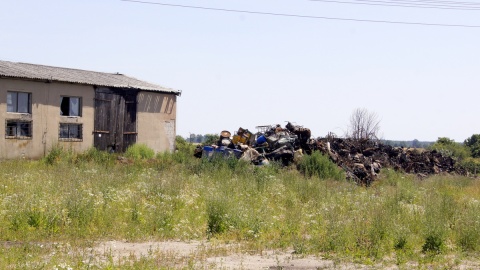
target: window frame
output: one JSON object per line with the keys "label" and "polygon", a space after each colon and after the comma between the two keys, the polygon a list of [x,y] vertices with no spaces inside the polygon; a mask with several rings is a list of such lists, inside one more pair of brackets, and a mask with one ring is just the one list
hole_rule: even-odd
{"label": "window frame", "polygon": [[[69,96],[63,95],[61,96],[60,97],[60,107],[59,105],[60,111],[60,116],[65,117],[82,117],[83,112],[82,107],[83,104],[81,96]],[[70,115],[71,108],[70,107],[72,98],[74,98],[78,99],[78,115]],[[68,99],[68,114],[63,114],[62,104],[64,99]]]}
{"label": "window frame", "polygon": [[[28,114],[32,114],[32,94],[31,92],[15,91],[7,91],[7,101],[6,100],[7,113],[13,113]],[[20,112],[19,109],[19,94],[27,94],[28,101],[27,102],[27,112]],[[9,98],[8,97],[11,94],[15,94],[15,104],[11,106],[14,106],[14,110],[10,111],[9,108],[10,105],[8,103]]]}
{"label": "window frame", "polygon": [[[6,119],[5,122],[5,139],[14,139],[31,140],[33,137],[33,121],[29,120],[13,119]],[[27,130],[26,135],[22,135],[21,133],[23,129],[19,126],[27,124]],[[8,124],[13,124],[11,123],[16,123],[14,132],[9,131],[9,128],[14,128]]]}
{"label": "window frame", "polygon": [[[64,141],[79,142],[83,141],[83,123],[59,123],[59,128],[58,137],[59,141]],[[70,134],[71,136],[70,127],[73,126],[78,126],[78,137],[71,137]],[[64,137],[65,131],[61,129],[63,128],[66,127],[67,129],[66,134],[67,134],[66,138],[65,135]]]}

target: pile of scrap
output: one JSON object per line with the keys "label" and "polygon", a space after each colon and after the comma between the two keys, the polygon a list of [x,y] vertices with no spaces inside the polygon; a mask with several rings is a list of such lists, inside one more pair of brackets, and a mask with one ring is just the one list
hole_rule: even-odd
{"label": "pile of scrap", "polygon": [[275,125],[257,126],[258,132],[254,134],[247,129],[240,128],[232,138],[230,131],[222,131],[216,144],[197,147],[194,156],[210,158],[217,156],[228,157],[234,156],[257,165],[264,165],[269,163],[269,161],[276,161],[280,162],[284,165],[288,165],[294,161],[295,157],[304,154],[302,152],[311,153],[315,145],[311,139],[311,133],[310,129],[288,123],[283,129],[279,124]]}
{"label": "pile of scrap", "polygon": [[433,174],[446,173],[455,173],[465,175],[466,171],[462,168],[456,165],[455,159],[448,156],[444,156],[436,150],[431,151],[417,148],[408,148],[394,147],[383,144],[377,141],[365,140],[357,140],[327,137],[328,138],[317,139],[317,149],[330,157],[330,159],[345,170],[348,178],[353,180],[360,184],[369,185],[374,181],[381,168],[386,167],[392,168],[423,177]]}
{"label": "pile of scrap", "polygon": [[288,122],[284,128],[279,125],[256,126],[258,132],[252,133],[247,129],[241,128],[233,135],[228,131],[222,131],[217,142],[212,145],[198,146],[194,154],[198,158],[207,158],[220,157],[224,158],[235,157],[250,162],[256,165],[265,165],[272,161],[280,162],[284,165],[288,165],[300,158],[305,154],[310,154],[314,151],[319,151],[328,156],[335,163],[345,171],[347,178],[360,184],[368,186],[375,180],[381,169],[387,167],[424,177],[431,174],[448,173],[466,174],[465,170],[457,165],[454,158],[443,155],[435,150],[431,151],[423,149],[394,147],[371,140],[357,140],[345,138],[338,138],[331,134],[324,138],[312,139],[310,129]]}

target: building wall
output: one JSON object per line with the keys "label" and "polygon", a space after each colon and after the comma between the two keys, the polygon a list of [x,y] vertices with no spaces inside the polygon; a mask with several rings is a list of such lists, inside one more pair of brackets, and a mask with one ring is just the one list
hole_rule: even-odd
{"label": "building wall", "polygon": [[[23,158],[41,158],[57,144],[76,151],[83,151],[93,146],[93,112],[94,92],[92,86],[87,86],[63,83],[53,83],[0,78],[0,122],[5,126],[0,129],[0,159]],[[31,114],[13,113],[7,112],[7,91],[24,92],[31,93]],[[5,127],[7,119],[11,119],[32,120],[32,135],[31,139],[7,139],[5,135],[6,130]],[[82,109],[81,117],[60,116],[60,104],[62,96],[81,97]],[[83,125],[83,137],[82,141],[59,141],[59,127],[61,123],[78,123]]]}
{"label": "building wall", "polygon": [[137,142],[145,144],[157,152],[173,151],[175,147],[176,125],[176,112],[177,96],[173,94],[169,94],[153,92],[140,91],[137,97],[137,121],[138,133]]}

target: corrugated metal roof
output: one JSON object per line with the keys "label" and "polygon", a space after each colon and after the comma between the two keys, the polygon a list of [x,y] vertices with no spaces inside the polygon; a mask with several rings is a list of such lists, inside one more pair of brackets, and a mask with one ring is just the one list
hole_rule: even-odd
{"label": "corrugated metal roof", "polygon": [[107,73],[74,69],[48,66],[24,63],[20,63],[5,61],[0,61],[0,77],[22,78],[26,79],[55,81],[108,87],[129,88],[150,91],[157,91],[171,93],[179,95],[181,91],[142,81],[135,78],[126,76],[118,73]]}

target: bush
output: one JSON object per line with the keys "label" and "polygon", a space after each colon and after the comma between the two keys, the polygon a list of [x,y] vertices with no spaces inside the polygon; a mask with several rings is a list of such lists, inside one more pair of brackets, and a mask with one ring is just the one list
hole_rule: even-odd
{"label": "bush", "polygon": [[66,149],[59,145],[56,145],[52,147],[52,148],[46,156],[42,159],[45,163],[49,165],[53,165],[61,162],[65,162],[70,163],[75,159],[76,155],[72,150]]}
{"label": "bush", "polygon": [[429,252],[440,253],[442,245],[443,245],[443,240],[441,236],[437,234],[430,234],[425,238],[425,242],[423,246],[422,247],[422,252],[425,252],[423,253]]}
{"label": "bush", "polygon": [[470,150],[466,147],[460,143],[456,143],[455,141],[445,137],[440,137],[434,144],[429,147],[429,150],[435,150],[443,154],[441,155],[454,157],[460,160],[467,158],[470,156]]}
{"label": "bush", "polygon": [[298,166],[299,171],[307,177],[317,177],[321,179],[331,179],[340,180],[344,179],[344,174],[342,170],[338,168],[336,164],[335,164],[327,157],[317,151],[311,154],[313,155],[305,155],[300,162]]}
{"label": "bush", "polygon": [[154,150],[150,148],[145,144],[135,144],[129,147],[128,147],[125,153],[125,157],[133,159],[135,160],[144,159],[149,159],[154,158],[155,154]]}
{"label": "bush", "polygon": [[193,155],[193,151],[195,147],[194,145],[188,142],[182,137],[180,136],[176,136],[175,142],[176,146],[176,152],[181,153],[187,155]]}
{"label": "bush", "polygon": [[460,166],[464,168],[469,172],[476,175],[480,173],[480,158],[468,158],[464,160],[463,159],[460,163]]}

